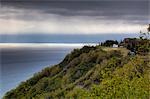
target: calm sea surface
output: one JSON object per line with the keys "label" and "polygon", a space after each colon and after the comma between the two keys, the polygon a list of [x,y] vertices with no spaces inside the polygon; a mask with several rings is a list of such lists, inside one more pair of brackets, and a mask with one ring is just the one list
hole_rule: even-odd
{"label": "calm sea surface", "polygon": [[57,64],[62,61],[66,54],[67,54],[73,50],[75,48],[79,48],[83,46],[85,44],[30,44],[8,43],[2,44],[1,42],[0,47],[0,54],[1,60],[0,58],[1,80],[1,84],[0,88],[1,90],[1,94],[0,96],[3,96],[4,94],[5,93],[11,89],[16,87],[20,82],[24,81],[29,78],[33,76],[33,74],[42,70],[43,68]]}

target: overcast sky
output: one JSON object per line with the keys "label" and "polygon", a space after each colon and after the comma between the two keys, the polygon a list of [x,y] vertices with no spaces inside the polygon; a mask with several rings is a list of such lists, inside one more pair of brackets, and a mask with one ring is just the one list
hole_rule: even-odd
{"label": "overcast sky", "polygon": [[32,34],[41,33],[48,34],[92,34],[115,33],[136,33],[140,31],[142,29],[150,22],[148,18],[150,17],[149,12],[150,12],[148,7],[149,7],[150,2],[147,0],[94,0],[96,1],[90,0],[79,0],[75,1],[73,0],[69,1],[65,0],[54,0],[56,1],[50,0],[1,0],[0,13],[0,34]]}

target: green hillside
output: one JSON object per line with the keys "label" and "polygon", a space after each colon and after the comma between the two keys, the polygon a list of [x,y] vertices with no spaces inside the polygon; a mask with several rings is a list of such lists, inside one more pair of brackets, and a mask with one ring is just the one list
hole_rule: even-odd
{"label": "green hillside", "polygon": [[148,61],[148,56],[143,57],[138,55],[130,56],[127,55],[128,50],[121,48],[112,49],[110,48],[103,48],[100,46],[92,47],[94,46],[85,46],[80,49],[76,49],[66,56],[64,60],[60,63],[54,66],[46,68],[40,72],[34,75],[33,77],[26,81],[21,83],[17,88],[10,91],[5,94],[4,99],[71,99],[109,99],[150,99],[150,79],[149,75],[150,69],[150,65]]}

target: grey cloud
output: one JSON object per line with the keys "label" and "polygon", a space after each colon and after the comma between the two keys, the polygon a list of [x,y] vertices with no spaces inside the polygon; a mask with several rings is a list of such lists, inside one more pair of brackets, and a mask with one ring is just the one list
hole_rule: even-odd
{"label": "grey cloud", "polygon": [[[29,0],[31,1],[29,2],[3,2],[1,3],[2,7],[14,7],[14,9],[21,9],[26,11],[24,12],[18,12],[12,11],[10,12],[12,13],[16,13],[16,15],[15,17],[19,19],[30,20],[32,15],[36,17],[37,14],[33,13],[34,11],[40,14],[46,18],[50,15],[56,15],[69,17],[82,16],[86,16],[99,19],[112,20],[124,20],[137,23],[143,23],[148,22],[149,12],[148,4],[149,4],[148,0],[142,0],[144,1],[138,0],[134,0],[130,1],[126,0],[125,1],[115,0],[109,0],[105,1],[101,0],[97,1],[88,1],[82,0],[74,2],[63,0],[65,1],[60,1],[46,0],[49,2],[35,2],[36,0]],[[9,10],[8,13],[7,14],[4,14],[0,16],[2,18],[7,18],[12,17],[12,16],[8,14],[9,13],[10,13]],[[26,0],[21,0],[24,1],[28,1]],[[37,18],[41,18],[39,17],[37,16]],[[38,1],[40,1],[41,0],[37,0]]]}
{"label": "grey cloud", "polygon": [[[124,1],[122,0],[2,0],[0,1],[7,2],[43,2],[44,1],[46,2],[49,1],[47,2],[52,1]],[[147,1],[145,0],[123,0],[126,1]]]}

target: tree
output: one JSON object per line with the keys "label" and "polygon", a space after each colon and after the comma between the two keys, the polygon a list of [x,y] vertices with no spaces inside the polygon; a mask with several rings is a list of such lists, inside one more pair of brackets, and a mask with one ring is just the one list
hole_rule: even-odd
{"label": "tree", "polygon": [[118,41],[116,40],[107,40],[102,44],[100,45],[104,46],[109,47],[113,46],[113,44],[118,44]]}
{"label": "tree", "polygon": [[148,28],[147,29],[149,33],[150,31],[150,23]]}
{"label": "tree", "polygon": [[138,53],[143,55],[147,54],[150,50],[150,42],[149,38],[150,34],[150,23],[148,29],[147,27],[147,32],[144,32],[140,31],[140,37],[139,35],[140,41],[140,42],[137,48],[138,50],[137,51]]}
{"label": "tree", "polygon": [[140,39],[149,39],[150,33],[150,23],[148,29],[147,27],[147,32],[144,32],[140,31],[140,37],[139,35]]}

